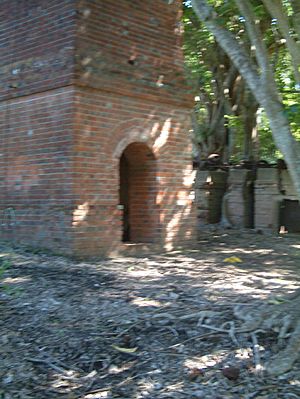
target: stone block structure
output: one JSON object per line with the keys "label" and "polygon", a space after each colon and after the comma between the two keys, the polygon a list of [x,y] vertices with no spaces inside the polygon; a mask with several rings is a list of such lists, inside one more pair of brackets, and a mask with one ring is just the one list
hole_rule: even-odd
{"label": "stone block structure", "polygon": [[254,175],[251,171],[244,169],[231,169],[228,171],[219,170],[211,171],[199,171],[197,175],[196,184],[196,199],[198,214],[198,220],[200,224],[200,228],[206,224],[212,224],[223,223],[222,216],[222,211],[225,211],[226,221],[231,225],[238,228],[248,228],[253,227],[254,221]]}
{"label": "stone block structure", "polygon": [[106,255],[122,247],[124,242],[154,243],[170,248],[193,237],[195,221],[192,200],[190,193],[193,181],[191,158],[191,145],[188,133],[190,120],[189,115],[193,100],[184,80],[181,46],[180,2],[127,0],[112,1],[100,0],[30,0],[23,2],[16,0],[3,0],[1,4],[0,111],[0,192],[1,238],[80,256]]}
{"label": "stone block structure", "polygon": [[[210,171],[198,171],[196,181],[196,198],[198,222],[199,232],[207,225],[220,223],[221,227],[246,228],[254,228],[268,232],[279,232],[277,231],[299,233],[300,231],[300,207],[297,195],[288,170],[272,167],[266,168],[259,168],[255,171],[238,168],[232,168],[227,171],[218,170]],[[224,212],[223,218],[221,213]]]}
{"label": "stone block structure", "polygon": [[[255,183],[255,226],[260,229],[267,231],[279,231],[282,227],[283,231],[292,231],[286,218],[291,219],[299,224],[295,227],[296,232],[300,232],[300,227],[299,223],[300,219],[300,212],[297,195],[289,174],[288,170],[282,170],[267,168],[265,169],[258,169],[256,182]],[[287,203],[292,203],[296,203],[296,207],[290,210],[286,209]]]}
{"label": "stone block structure", "polygon": [[254,181],[255,177],[252,171],[244,169],[231,169],[229,175],[228,181],[227,204],[227,209],[229,221],[234,226],[241,228],[254,228]]}
{"label": "stone block structure", "polygon": [[255,206],[256,210],[255,219],[255,226],[259,229],[272,231],[278,228],[278,222],[279,196],[280,194],[278,184],[278,169],[263,168],[257,170],[257,178],[255,184]]}
{"label": "stone block structure", "polygon": [[228,174],[223,171],[198,171],[196,179],[195,188],[196,193],[197,215],[200,230],[206,224],[212,224],[219,223],[221,219],[222,211],[222,200],[227,188],[227,182]]}

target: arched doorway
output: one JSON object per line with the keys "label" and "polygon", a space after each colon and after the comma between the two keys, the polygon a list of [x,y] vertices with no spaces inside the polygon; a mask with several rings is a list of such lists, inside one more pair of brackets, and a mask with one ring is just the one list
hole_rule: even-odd
{"label": "arched doorway", "polygon": [[126,147],[120,158],[119,170],[120,178],[119,197],[120,203],[123,207],[123,227],[122,242],[151,242],[155,241],[158,217],[159,217],[156,202],[157,193],[156,186],[156,161],[154,155],[147,145],[140,143],[132,143]]}

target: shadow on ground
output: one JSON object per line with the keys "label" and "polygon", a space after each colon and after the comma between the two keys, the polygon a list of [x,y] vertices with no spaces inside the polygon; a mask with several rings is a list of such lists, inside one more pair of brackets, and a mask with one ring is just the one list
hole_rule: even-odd
{"label": "shadow on ground", "polygon": [[[252,233],[233,231],[229,233],[212,234],[201,240],[196,247],[159,255],[154,254],[138,258],[127,257],[89,263],[77,263],[61,257],[27,253],[20,249],[13,249],[2,245],[0,263],[1,292],[0,301],[1,356],[0,371],[0,397],[4,399],[55,398],[152,398],[188,398],[192,399],[243,398],[300,398],[300,380],[299,365],[278,380],[266,376],[257,366],[262,368],[267,359],[281,347],[276,334],[270,336],[261,331],[256,334],[257,343],[247,333],[238,332],[241,324],[234,316],[234,307],[239,306],[246,314],[267,301],[276,302],[280,296],[294,291],[299,285],[299,274],[300,247],[299,236],[263,236]],[[228,367],[236,373],[232,376],[223,370]]]}

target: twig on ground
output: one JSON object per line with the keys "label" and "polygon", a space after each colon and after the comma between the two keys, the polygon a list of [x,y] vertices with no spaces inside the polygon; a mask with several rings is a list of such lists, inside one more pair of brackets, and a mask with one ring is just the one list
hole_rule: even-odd
{"label": "twig on ground", "polygon": [[235,325],[233,321],[228,321],[224,323],[223,322],[222,327],[223,327],[227,325],[227,323],[230,327],[228,331],[228,333],[234,344],[239,347],[240,345],[235,335],[235,331],[236,331]]}
{"label": "twig on ground", "polygon": [[208,325],[204,324],[199,324],[196,326],[212,330],[214,331],[223,333],[228,334],[229,331],[224,329]]}
{"label": "twig on ground", "polygon": [[59,372],[57,373],[65,374],[69,372],[71,372],[67,370],[54,364],[48,360],[44,359],[32,358],[26,357],[25,360],[26,360],[33,363],[39,363],[47,365],[49,367],[55,371]]}
{"label": "twig on ground", "polygon": [[176,344],[169,346],[166,348],[164,349],[170,349],[175,348],[181,345],[191,341],[193,340],[200,339],[213,335],[218,333],[218,331],[214,331],[216,332],[212,332],[195,336],[189,338]]}
{"label": "twig on ground", "polygon": [[120,332],[115,338],[117,339],[126,334],[132,329],[139,324],[144,321],[145,321],[144,319],[140,319],[138,320],[132,324],[126,329]]}
{"label": "twig on ground", "polygon": [[81,377],[78,377],[70,375],[70,374],[74,372],[73,370],[68,370],[64,369],[61,367],[57,366],[48,360],[45,359],[29,358],[27,356],[26,360],[33,363],[39,363],[47,365],[49,367],[55,371],[61,374],[61,378],[72,381],[77,382],[82,382],[86,380],[89,380],[96,377],[98,373],[94,370],[86,375]]}
{"label": "twig on ground", "polygon": [[[262,364],[261,365],[261,360],[259,350],[259,346],[256,334],[254,332],[251,333],[251,337],[253,344],[253,352],[255,364],[255,369],[257,374],[261,374],[263,372],[264,368]],[[259,332],[259,330],[255,331],[258,332]]]}
{"label": "twig on ground", "polygon": [[[145,372],[137,374],[136,375],[127,377],[126,379],[114,385],[108,386],[103,388],[99,388],[92,391],[87,392],[84,394],[96,394],[102,392],[111,390],[120,387],[128,382],[140,377],[145,376],[143,375],[148,375],[153,373],[153,371],[147,371],[149,372]],[[149,359],[145,361],[140,363],[139,366],[139,367],[144,364],[148,363],[148,362],[153,359]]]}
{"label": "twig on ground", "polygon": [[[67,370],[71,368],[59,359],[57,358],[53,358],[51,354],[43,349],[41,349],[37,346],[35,346],[36,350],[42,355],[50,361],[50,363],[56,364]],[[72,365],[72,371],[77,371],[81,373],[82,373],[85,371],[80,368],[76,366]]]}

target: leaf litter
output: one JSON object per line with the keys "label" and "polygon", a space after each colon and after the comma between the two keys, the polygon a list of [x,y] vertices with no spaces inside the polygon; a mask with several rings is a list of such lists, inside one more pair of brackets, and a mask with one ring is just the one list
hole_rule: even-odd
{"label": "leaf litter", "polygon": [[273,353],[281,349],[276,333],[272,334],[262,331],[248,332],[243,330],[241,320],[235,317],[235,307],[246,315],[251,309],[258,308],[267,302],[281,304],[281,295],[294,291],[299,285],[299,255],[297,251],[300,236],[262,236],[249,231],[208,233],[195,247],[162,254],[148,254],[141,257],[127,257],[89,262],[78,262],[62,257],[27,252],[21,248],[13,249],[1,244],[0,267],[4,265],[0,277],[0,358],[0,399],[58,398],[71,399],[119,398],[178,399],[182,398],[199,399],[259,399],[300,398],[300,375],[298,362],[291,371],[277,378],[268,376],[264,371],[264,365]]}

